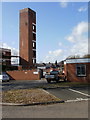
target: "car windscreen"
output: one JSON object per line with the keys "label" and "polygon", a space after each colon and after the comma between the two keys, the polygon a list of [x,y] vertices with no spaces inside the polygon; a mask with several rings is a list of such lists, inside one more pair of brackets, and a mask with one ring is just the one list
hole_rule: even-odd
{"label": "car windscreen", "polygon": [[53,74],[54,75],[60,73],[57,71],[51,71],[50,74],[52,75]]}

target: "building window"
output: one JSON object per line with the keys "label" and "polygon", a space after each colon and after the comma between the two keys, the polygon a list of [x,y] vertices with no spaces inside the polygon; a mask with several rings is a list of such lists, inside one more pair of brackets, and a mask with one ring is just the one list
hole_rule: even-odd
{"label": "building window", "polygon": [[32,42],[34,43],[32,45],[35,50],[36,48],[36,42]]}
{"label": "building window", "polygon": [[33,41],[33,49],[35,47],[35,43]]}
{"label": "building window", "polygon": [[35,33],[36,31],[36,25],[34,24],[32,24],[32,29]]}
{"label": "building window", "polygon": [[33,26],[33,31],[35,28],[33,24]]}
{"label": "building window", "polygon": [[33,59],[33,64],[37,63],[36,62],[36,59]]}
{"label": "building window", "polygon": [[36,58],[36,51],[33,51],[33,57]]}
{"label": "building window", "polygon": [[80,64],[81,65],[77,65],[76,68],[76,72],[77,76],[86,76],[86,65]]}
{"label": "building window", "polygon": [[6,55],[6,52],[3,52],[3,55]]}
{"label": "building window", "polygon": [[36,35],[37,34],[33,33],[33,40],[36,40]]}
{"label": "building window", "polygon": [[34,60],[33,58],[33,65],[35,61]]}

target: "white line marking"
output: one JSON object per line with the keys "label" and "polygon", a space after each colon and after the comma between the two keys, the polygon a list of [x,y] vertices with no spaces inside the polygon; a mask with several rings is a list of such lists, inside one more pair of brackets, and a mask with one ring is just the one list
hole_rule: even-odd
{"label": "white line marking", "polygon": [[70,90],[77,93],[81,94],[85,96],[90,97],[90,95],[83,93],[79,91],[77,91],[73,89],[68,89]]}
{"label": "white line marking", "polygon": [[74,99],[76,100],[67,100],[64,102],[75,102],[82,101],[86,101],[90,100],[90,99],[86,98],[88,99],[78,98]]}

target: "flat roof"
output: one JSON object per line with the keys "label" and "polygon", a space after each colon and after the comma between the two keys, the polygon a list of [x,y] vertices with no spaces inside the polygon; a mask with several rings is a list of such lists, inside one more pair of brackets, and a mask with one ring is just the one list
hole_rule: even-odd
{"label": "flat roof", "polygon": [[11,52],[11,49],[4,48],[0,48],[0,51],[3,51],[1,52],[6,51]]}
{"label": "flat roof", "polygon": [[80,59],[82,58],[79,58],[75,59],[68,59],[64,61],[64,64],[73,63],[90,63],[90,58],[84,58]]}

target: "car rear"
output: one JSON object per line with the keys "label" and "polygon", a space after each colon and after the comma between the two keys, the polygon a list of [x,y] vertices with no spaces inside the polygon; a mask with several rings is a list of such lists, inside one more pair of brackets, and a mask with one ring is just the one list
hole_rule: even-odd
{"label": "car rear", "polygon": [[9,76],[6,74],[1,74],[0,77],[0,81],[3,82],[8,82],[9,80]]}

